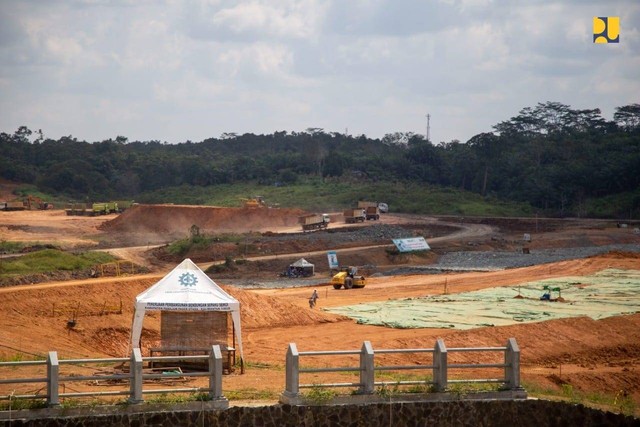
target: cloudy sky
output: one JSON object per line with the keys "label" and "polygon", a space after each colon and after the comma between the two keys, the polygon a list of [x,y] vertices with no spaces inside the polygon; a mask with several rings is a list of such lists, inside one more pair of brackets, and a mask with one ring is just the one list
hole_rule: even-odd
{"label": "cloudy sky", "polygon": [[[121,135],[133,140],[198,141],[227,132],[268,134],[277,131],[303,131],[310,127],[378,138],[393,132],[426,133],[428,113],[432,141],[467,140],[477,133],[491,131],[492,126],[539,102],[558,101],[579,108],[601,108],[604,117],[611,120],[615,107],[640,102],[640,3],[636,0],[531,0],[243,0],[0,0],[0,131],[12,133],[22,124],[51,138],[71,135],[81,140],[99,141]],[[620,44],[593,44],[593,16],[620,16]]]}

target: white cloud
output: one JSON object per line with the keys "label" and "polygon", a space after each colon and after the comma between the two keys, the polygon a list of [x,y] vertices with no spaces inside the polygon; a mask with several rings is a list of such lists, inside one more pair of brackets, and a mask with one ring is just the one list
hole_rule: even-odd
{"label": "white cloud", "polygon": [[230,8],[221,10],[215,14],[212,20],[212,24],[228,28],[236,33],[251,32],[265,33],[277,37],[296,37],[305,38],[312,34],[314,29],[311,22],[307,21],[308,16],[297,13],[289,7],[285,8],[276,8],[271,5],[254,2],[250,3],[242,3]]}
{"label": "white cloud", "polygon": [[[0,9],[0,131],[11,132],[23,123],[52,137],[72,134],[80,139],[97,140],[122,135],[134,140],[158,139],[171,141],[198,140],[228,131],[269,133],[278,130],[302,130],[310,126],[378,137],[397,130],[424,133],[426,112],[432,115],[432,140],[467,139],[518,113],[521,108],[552,99],[580,108],[601,108],[610,117],[615,107],[638,100],[640,59],[640,4],[631,0],[600,2],[538,0],[527,4],[500,0],[448,0],[421,2],[410,0],[259,0],[137,1],[77,0],[73,2],[3,0]],[[593,46],[591,17],[603,13],[621,17],[621,44]]]}

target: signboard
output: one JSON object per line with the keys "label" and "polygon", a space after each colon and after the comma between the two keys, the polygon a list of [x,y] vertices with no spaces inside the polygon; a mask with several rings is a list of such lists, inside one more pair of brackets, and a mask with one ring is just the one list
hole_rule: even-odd
{"label": "signboard", "polygon": [[394,239],[393,238],[393,242],[396,246],[400,252],[406,252],[417,251],[430,250],[430,248],[426,241],[423,237],[418,237],[416,238]]}
{"label": "signboard", "polygon": [[332,269],[338,269],[339,267],[336,251],[329,251],[327,253],[329,268]]}

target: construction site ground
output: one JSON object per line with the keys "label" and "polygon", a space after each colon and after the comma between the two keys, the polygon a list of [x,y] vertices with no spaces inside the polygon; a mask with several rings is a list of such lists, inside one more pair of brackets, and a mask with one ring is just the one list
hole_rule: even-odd
{"label": "construction site ground", "polygon": [[[69,217],[62,210],[44,211],[0,212],[0,240],[56,245],[71,251],[99,247],[147,268],[150,274],[54,281],[0,288],[0,356],[3,360],[30,359],[56,349],[60,358],[126,357],[135,297],[153,284],[181,260],[157,248],[176,238],[189,236],[189,227],[196,224],[202,233],[237,233],[245,237],[234,242],[222,241],[212,250],[196,252],[189,255],[203,269],[228,257],[247,260],[211,278],[240,301],[246,369],[244,376],[237,371],[224,377],[223,390],[281,393],[284,387],[284,359],[288,344],[294,341],[300,351],[359,349],[366,339],[376,348],[432,348],[439,337],[450,347],[504,346],[508,338],[515,336],[522,352],[522,381],[539,389],[572,390],[578,393],[617,396],[619,402],[631,400],[640,408],[640,292],[635,284],[640,271],[640,236],[635,229],[638,225],[599,220],[522,219],[438,218],[409,215],[383,215],[380,221],[346,226],[335,213],[328,231],[299,233],[296,210],[164,206],[140,206],[119,216]],[[531,322],[487,322],[462,328],[454,322],[438,327],[388,327],[355,321],[343,307],[373,304],[431,300],[430,311],[447,313],[461,320],[466,316],[449,312],[462,299],[478,301],[481,290],[488,300],[499,297],[501,304],[489,304],[485,311],[516,300],[520,308],[540,315]],[[364,289],[336,290],[326,284],[329,279],[326,251],[336,249],[341,264],[360,265],[368,280]],[[613,298],[625,307],[606,316],[590,317],[587,309],[580,312],[576,293],[587,290],[589,298]],[[389,238],[423,235],[433,249],[427,253],[410,255],[396,254]],[[315,278],[295,279],[278,277],[288,264],[301,256],[317,265]],[[159,339],[160,313],[150,311],[145,319],[142,341],[145,351]],[[491,265],[492,255],[514,257],[531,256],[531,265],[512,268]],[[541,303],[537,297],[544,283],[563,288],[560,301]],[[472,254],[481,258],[488,268],[460,267],[447,263],[436,269],[440,261],[471,258]],[[607,289],[609,280],[596,281],[597,276],[616,274],[635,282],[623,289]],[[430,364],[419,355],[398,355],[384,359],[391,364]],[[565,250],[576,255],[551,263],[538,255]],[[574,313],[545,320],[539,313],[562,306]],[[308,307],[308,296],[317,288],[321,297],[313,310]],[[587,257],[584,248],[604,248]],[[523,233],[531,233],[531,242],[523,242]],[[73,329],[68,324],[71,316],[76,320]],[[318,380],[312,375],[306,381]]]}

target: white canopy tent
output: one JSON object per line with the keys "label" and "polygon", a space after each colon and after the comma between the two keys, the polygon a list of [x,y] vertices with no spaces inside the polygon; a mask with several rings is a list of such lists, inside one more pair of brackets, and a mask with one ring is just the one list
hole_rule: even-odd
{"label": "white canopy tent", "polygon": [[290,267],[298,268],[302,270],[303,271],[308,271],[312,274],[309,275],[314,275],[315,273],[314,265],[303,258],[300,258],[300,259],[290,265]]}
{"label": "white canopy tent", "polygon": [[132,348],[139,348],[144,316],[147,310],[176,311],[208,311],[231,312],[234,331],[237,339],[241,360],[244,360],[243,354],[240,317],[240,305],[238,301],[227,293],[220,287],[189,259],[185,259],[167,275],[151,287],[136,297],[135,312],[133,320],[131,335],[131,342]]}

